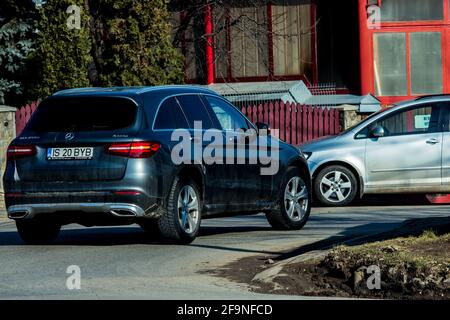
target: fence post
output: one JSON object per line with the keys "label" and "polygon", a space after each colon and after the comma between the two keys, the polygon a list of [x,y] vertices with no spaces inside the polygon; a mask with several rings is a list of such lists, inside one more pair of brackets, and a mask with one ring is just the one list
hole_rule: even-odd
{"label": "fence post", "polygon": [[302,106],[299,104],[297,104],[296,107],[296,115],[297,121],[296,119],[297,131],[297,145],[298,145],[302,143]]}
{"label": "fence post", "polygon": [[307,141],[308,139],[308,116],[307,107],[306,105],[302,105],[301,109],[302,115],[302,143]]}
{"label": "fence post", "polygon": [[326,107],[323,113],[324,121],[324,134],[326,135],[331,135],[330,126],[329,109],[327,108]]}
{"label": "fence post", "polygon": [[307,112],[308,120],[308,128],[307,133],[308,141],[313,140],[313,110],[312,106],[308,106]]}
{"label": "fence post", "polygon": [[294,103],[292,103],[291,106],[291,144],[296,145],[300,143],[297,140],[298,127],[297,124],[297,105]]}
{"label": "fence post", "polygon": [[280,105],[280,139],[284,141],[286,141],[286,119],[285,115],[286,109],[284,102],[281,102]]}

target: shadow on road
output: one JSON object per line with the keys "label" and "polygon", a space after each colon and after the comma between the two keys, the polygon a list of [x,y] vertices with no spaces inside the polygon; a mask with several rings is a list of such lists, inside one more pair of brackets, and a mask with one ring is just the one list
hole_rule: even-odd
{"label": "shadow on road", "polygon": [[[163,243],[156,237],[144,232],[140,227],[129,226],[127,227],[96,227],[81,229],[83,228],[76,229],[62,230],[57,240],[49,246],[109,246],[132,245],[168,245]],[[271,231],[271,227],[245,226],[232,226],[226,227],[216,226],[206,226],[201,228],[199,237],[231,233],[242,233],[258,231]],[[16,231],[0,232],[0,246],[21,245],[25,245]]]}

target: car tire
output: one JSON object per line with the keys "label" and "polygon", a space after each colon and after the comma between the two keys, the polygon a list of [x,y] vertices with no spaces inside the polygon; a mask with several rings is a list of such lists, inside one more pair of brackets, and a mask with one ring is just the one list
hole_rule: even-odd
{"label": "car tire", "polygon": [[29,244],[48,244],[54,241],[57,237],[62,226],[56,223],[43,220],[19,220],[15,222],[19,234],[22,240]]}
{"label": "car tire", "polygon": [[349,204],[354,200],[358,193],[358,183],[356,178],[352,171],[343,166],[335,165],[326,167],[320,171],[314,181],[314,187],[315,197],[322,205],[339,207],[340,206],[345,206]]}
{"label": "car tire", "polygon": [[271,211],[266,213],[267,220],[274,229],[279,230],[298,230],[304,227],[309,217],[311,208],[311,190],[304,180],[299,169],[295,167],[289,167],[282,181],[279,198],[278,210]]}
{"label": "car tire", "polygon": [[192,180],[181,177],[176,177],[170,190],[168,198],[165,212],[158,221],[158,226],[161,237],[164,242],[182,244],[189,244],[195,239],[199,232],[201,221],[201,201],[199,189]]}

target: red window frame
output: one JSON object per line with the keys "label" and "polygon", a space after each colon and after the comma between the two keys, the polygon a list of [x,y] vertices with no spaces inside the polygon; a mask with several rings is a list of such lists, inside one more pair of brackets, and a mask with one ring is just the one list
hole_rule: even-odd
{"label": "red window frame", "polygon": [[[369,0],[359,0],[360,20],[360,36],[361,48],[360,52],[361,58],[361,94],[367,94],[369,91],[375,94],[374,59],[374,33],[406,33],[406,50],[407,84],[408,96],[378,96],[382,103],[388,105],[404,100],[418,97],[418,95],[411,94],[411,75],[410,52],[410,34],[417,32],[439,32],[441,37],[443,88],[443,93],[450,93],[450,71],[449,67],[450,59],[448,56],[450,53],[450,12],[449,8],[450,4],[450,0],[443,0],[443,20],[427,21],[409,21],[381,22],[379,29],[367,27],[367,14],[366,10]],[[383,0],[379,0],[381,6]]]}

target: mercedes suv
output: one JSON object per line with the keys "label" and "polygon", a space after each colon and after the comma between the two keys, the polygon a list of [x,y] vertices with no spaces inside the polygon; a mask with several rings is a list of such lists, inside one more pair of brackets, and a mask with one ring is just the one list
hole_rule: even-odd
{"label": "mercedes suv", "polygon": [[[161,239],[176,243],[190,243],[197,236],[202,218],[227,215],[265,213],[270,223],[275,229],[301,229],[309,217],[311,202],[310,176],[305,158],[298,149],[275,138],[268,130],[268,126],[261,123],[254,125],[235,107],[216,93],[200,87],[186,86],[166,86],[162,87],[102,88],[70,89],[58,92],[41,103],[22,132],[10,145],[7,152],[7,164],[4,176],[5,200],[9,218],[14,219],[20,236],[27,243],[47,243],[56,239],[62,225],[77,223],[85,226],[138,224],[149,233],[157,234]],[[255,151],[252,142],[266,140],[266,161],[251,161],[264,153],[259,144]],[[277,161],[276,170],[266,173],[271,161]],[[180,142],[184,136],[189,143],[187,147]]]}

